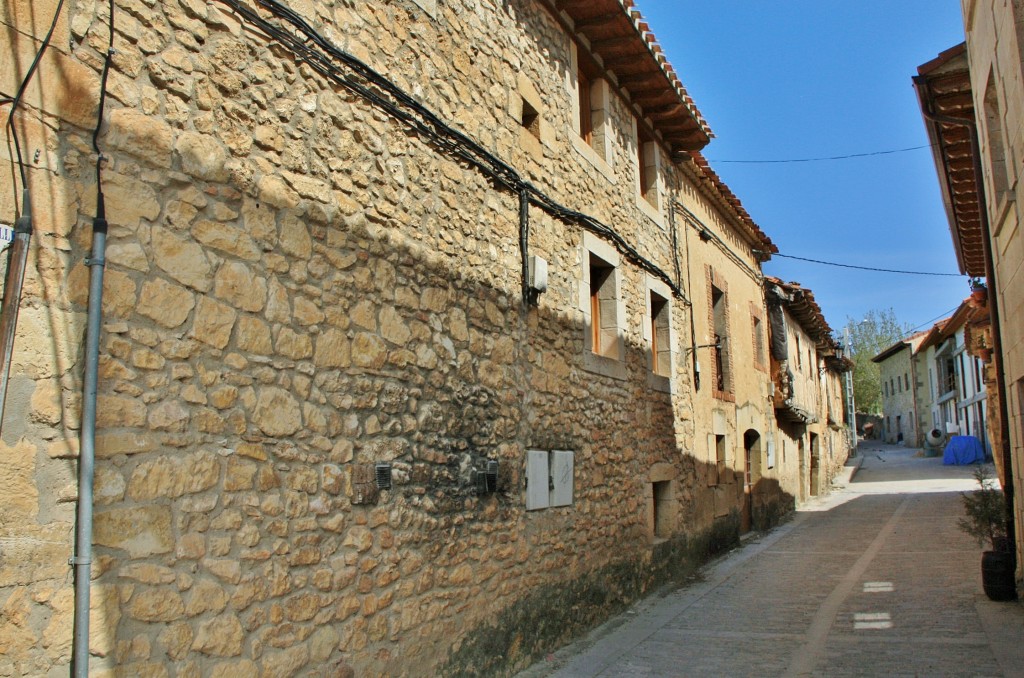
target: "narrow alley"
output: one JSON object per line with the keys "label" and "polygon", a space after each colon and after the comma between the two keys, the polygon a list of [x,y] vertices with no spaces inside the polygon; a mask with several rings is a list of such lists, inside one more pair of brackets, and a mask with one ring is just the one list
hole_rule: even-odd
{"label": "narrow alley", "polygon": [[792,521],[771,532],[759,536],[704,569],[694,583],[663,596],[653,595],[583,639],[521,673],[519,678],[605,676],[1024,676],[1024,609],[1017,603],[993,603],[982,594],[979,548],[955,526],[962,509],[958,492],[973,489],[972,467],[943,466],[941,457],[915,457],[916,450],[865,441],[845,478],[854,477],[800,510]]}

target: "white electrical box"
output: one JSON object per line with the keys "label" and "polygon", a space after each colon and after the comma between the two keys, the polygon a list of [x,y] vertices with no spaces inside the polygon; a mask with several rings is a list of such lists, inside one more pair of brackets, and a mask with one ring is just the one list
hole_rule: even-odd
{"label": "white electrical box", "polygon": [[528,259],[528,286],[540,294],[547,290],[548,282],[548,262],[544,259],[535,255],[530,255]]}
{"label": "white electrical box", "polygon": [[574,452],[562,450],[549,451],[543,450],[528,450],[526,464],[526,509],[529,511],[561,506],[570,506],[573,502],[574,480]]}
{"label": "white electrical box", "polygon": [[550,498],[550,506],[554,507],[571,505],[573,501],[573,487],[574,455],[572,451],[555,450],[550,453],[550,467],[552,480]]}
{"label": "white electrical box", "polygon": [[527,450],[526,477],[526,510],[533,510],[542,509],[549,507],[549,467],[548,452],[541,450]]}

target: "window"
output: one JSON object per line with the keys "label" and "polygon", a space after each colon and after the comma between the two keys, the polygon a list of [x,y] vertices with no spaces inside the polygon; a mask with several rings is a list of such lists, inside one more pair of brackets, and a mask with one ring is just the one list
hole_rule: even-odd
{"label": "window", "polygon": [[540,139],[540,116],[537,110],[525,99],[522,99],[522,106],[521,125],[530,135],[537,139]]}
{"label": "window", "polygon": [[[1002,111],[997,95],[994,74],[990,72],[984,96],[984,126],[987,145],[989,166],[989,174],[995,199],[989,209],[997,209],[1004,195],[1008,190],[1009,184],[1003,138]],[[995,224],[996,234],[1002,224]]]}
{"label": "window", "polygon": [[519,124],[519,146],[536,160],[541,161],[544,155],[543,145],[553,143],[553,133],[549,125],[545,122],[543,100],[531,81],[521,73],[517,76],[518,97],[513,96],[510,102],[510,114]]}
{"label": "window", "polygon": [[612,156],[612,132],[608,112],[610,108],[610,89],[599,69],[587,55],[581,51],[577,44],[571,43],[571,68],[567,80],[568,89],[570,93],[572,110],[571,125],[574,132],[573,139],[575,148],[612,180],[609,164]]}
{"label": "window", "polygon": [[651,370],[654,374],[666,377],[671,376],[671,359],[670,316],[668,299],[654,290],[649,290],[649,324],[651,359]]}
{"label": "window", "polygon": [[750,308],[752,331],[752,342],[754,357],[754,364],[755,368],[767,371],[767,365],[766,348],[762,316],[761,310],[751,303]]}
{"label": "window", "polygon": [[884,397],[888,397],[889,396],[888,387],[888,383],[884,381],[883,386],[883,391]]}
{"label": "window", "polygon": [[956,379],[954,361],[952,357],[947,357],[940,364],[940,381],[942,389],[942,394],[956,391]]}
{"label": "window", "polygon": [[593,146],[593,118],[591,106],[592,87],[590,78],[583,69],[578,67],[577,70],[577,100],[578,104],[577,109],[578,120],[577,120],[579,136],[589,145]]}
{"label": "window", "polygon": [[670,537],[672,532],[672,484],[670,480],[652,482],[652,492],[653,530],[655,539],[664,539]]}
{"label": "window", "polygon": [[713,445],[712,452],[713,458],[713,467],[709,469],[709,485],[716,485],[724,482],[727,465],[727,456],[726,435],[715,434],[709,437]]}
{"label": "window", "polygon": [[709,323],[713,338],[713,373],[712,383],[715,397],[728,400],[732,400],[731,352],[729,346],[728,300],[726,282],[708,265],[707,270],[709,281],[709,310],[710,314]]}
{"label": "window", "polygon": [[909,377],[907,373],[905,373],[904,376],[904,381],[906,390],[910,391],[909,381]]}
{"label": "window", "polygon": [[621,329],[621,321],[626,317],[620,296],[621,285],[618,253],[608,244],[588,232],[583,234],[582,262],[583,266],[580,302],[586,328],[584,337],[585,367],[590,370],[618,378],[625,378],[624,353],[624,341]]}
{"label": "window", "polygon": [[592,350],[599,355],[606,355],[614,344],[616,328],[614,309],[615,296],[614,283],[614,268],[596,256],[591,253],[589,262],[590,272],[590,294],[591,316]]}
{"label": "window", "polygon": [[658,186],[658,168],[657,147],[653,139],[642,126],[641,123],[637,122],[637,166],[638,188],[640,197],[653,207],[657,209],[659,205]]}
{"label": "window", "polygon": [[800,370],[802,369],[802,350],[800,342],[800,338],[799,334],[794,334],[794,339],[795,351],[797,359],[797,369]]}

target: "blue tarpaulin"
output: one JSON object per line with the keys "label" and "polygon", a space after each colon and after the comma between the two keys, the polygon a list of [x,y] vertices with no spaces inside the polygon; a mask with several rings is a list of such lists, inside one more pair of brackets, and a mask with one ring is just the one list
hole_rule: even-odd
{"label": "blue tarpaulin", "polygon": [[945,447],[943,465],[966,465],[985,462],[985,452],[980,440],[973,436],[953,436]]}

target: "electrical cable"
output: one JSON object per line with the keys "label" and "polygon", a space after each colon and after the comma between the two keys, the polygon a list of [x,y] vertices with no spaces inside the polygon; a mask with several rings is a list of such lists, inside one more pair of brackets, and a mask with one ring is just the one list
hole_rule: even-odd
{"label": "electrical cable", "polygon": [[722,159],[713,160],[709,159],[709,162],[743,164],[772,164],[799,163],[842,160],[856,158],[885,155],[918,150],[928,148],[932,148],[936,144],[928,144],[919,146],[897,149],[844,155],[824,157],[808,158],[784,159],[720,160]]}
{"label": "electrical cable", "polygon": [[[389,80],[355,57],[339,49],[322,36],[294,11],[275,0],[252,0],[259,6],[275,17],[291,25],[297,35],[268,20],[240,0],[219,0],[271,39],[288,49],[296,59],[330,81],[365,99],[428,140],[443,152],[467,163],[489,178],[498,186],[514,192],[527,191],[530,202],[562,221],[575,224],[610,241],[627,260],[664,281],[678,298],[682,294],[678,283],[656,264],[645,257],[613,229],[590,216],[564,206],[521,177],[518,171],[491,153],[465,134],[445,123],[431,111]],[[338,72],[338,63],[347,67],[347,73]]]}
{"label": "electrical cable", "polygon": [[27,177],[21,152],[20,144],[13,122],[14,115],[42,57],[48,47],[64,4],[64,0],[59,0],[49,29],[33,59],[27,72],[11,102],[12,106],[8,116],[6,125],[9,130],[15,147],[17,162],[23,189],[28,189]]}
{"label": "electrical cable", "polygon": [[[925,272],[889,269],[854,265],[832,262],[777,253],[773,253],[772,256],[786,258],[819,264],[875,272],[894,273],[898,274],[928,276],[957,277],[965,277],[957,273]],[[759,250],[753,250],[756,252],[762,252]]]}
{"label": "electrical cable", "polygon": [[917,330],[949,316],[959,308],[959,305],[951,309],[934,318],[909,329],[905,330],[903,337],[907,338]]}
{"label": "electrical cable", "polygon": [[[102,188],[102,162],[104,158],[98,144],[98,138],[102,126],[109,70],[114,53],[114,0],[109,0],[109,42],[102,69],[99,93],[98,112],[95,126],[92,136],[92,147],[97,156],[96,161],[97,205],[96,221],[101,222],[100,226],[105,232],[107,225],[105,218],[105,203]],[[95,229],[97,224],[93,223]]]}

